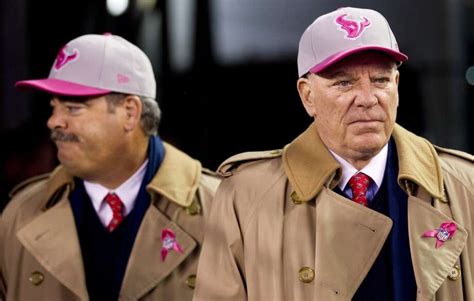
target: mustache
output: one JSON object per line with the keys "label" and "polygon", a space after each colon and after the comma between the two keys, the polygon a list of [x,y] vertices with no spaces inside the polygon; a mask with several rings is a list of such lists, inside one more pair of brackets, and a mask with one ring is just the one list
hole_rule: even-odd
{"label": "mustache", "polygon": [[79,138],[75,135],[73,134],[69,134],[62,132],[64,131],[53,129],[55,130],[51,130],[51,134],[50,136],[51,140],[55,141],[68,142],[79,142]]}

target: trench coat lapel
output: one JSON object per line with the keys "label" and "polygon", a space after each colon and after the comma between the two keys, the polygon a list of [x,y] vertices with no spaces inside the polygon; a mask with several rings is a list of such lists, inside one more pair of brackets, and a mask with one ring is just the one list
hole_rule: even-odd
{"label": "trench coat lapel", "polygon": [[[197,244],[194,239],[177,225],[169,219],[155,207],[151,205],[144,217],[135,242],[128,264],[121,289],[120,300],[137,300],[155,287],[179,265],[193,250]],[[175,233],[177,242],[181,246],[182,250],[181,254],[174,250],[170,250],[165,260],[161,259],[162,242],[161,237],[163,229],[170,229]]]}
{"label": "trench coat lapel", "polygon": [[79,297],[80,300],[88,300],[88,296],[85,279],[81,250],[77,234],[76,227],[71,207],[69,201],[63,197],[57,204],[32,221],[17,232],[17,237],[29,253],[54,277],[61,283]]}
{"label": "trench coat lapel", "polygon": [[[132,249],[123,281],[119,300],[137,300],[154,288],[191,254],[197,245],[196,241],[178,225],[172,221],[153,204],[153,200],[158,196],[162,196],[180,206],[186,207],[190,205],[194,198],[195,192],[198,187],[201,170],[201,164],[165,142],[164,145],[166,154],[161,164],[158,172],[147,186],[147,190],[151,194],[152,202],[143,219]],[[175,234],[177,243],[182,247],[182,254],[171,249],[163,262],[161,258],[161,250],[163,246],[161,238],[163,229],[171,229]]]}
{"label": "trench coat lapel", "polygon": [[414,269],[415,277],[417,283],[419,299],[424,300],[431,300],[438,289],[446,279],[450,271],[455,264],[465,246],[467,238],[467,230],[461,225],[456,222],[457,230],[453,238],[447,241],[439,248],[435,248],[436,239],[431,237],[422,237],[423,233],[429,230],[436,230],[443,222],[453,222],[453,219],[443,213],[426,202],[414,196],[410,196],[408,202],[408,212],[409,236],[412,260]]}
{"label": "trench coat lapel", "polygon": [[335,294],[346,297],[350,300],[369,271],[384,244],[392,226],[391,219],[375,211],[350,201],[325,187],[316,199],[316,252],[315,257],[316,283],[314,294],[316,300],[329,300],[334,299]]}

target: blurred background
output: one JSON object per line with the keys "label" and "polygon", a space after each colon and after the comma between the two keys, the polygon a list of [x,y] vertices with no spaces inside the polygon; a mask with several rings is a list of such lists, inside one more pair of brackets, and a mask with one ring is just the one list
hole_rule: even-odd
{"label": "blurred background", "polygon": [[280,0],[87,0],[75,1],[53,0],[0,0],[0,154],[0,212],[8,199],[8,191],[22,180],[49,171],[56,165],[55,150],[45,124],[50,112],[47,94],[16,91],[13,87],[17,80],[46,77],[59,49],[70,40],[82,34],[110,32],[122,36],[141,47],[152,60],[157,79],[158,101],[164,115],[159,132],[162,137],[202,162],[207,168],[214,169],[228,156],[242,151],[280,148],[293,139],[311,123],[300,102],[296,89],[297,72],[296,59],[299,37],[307,26],[318,16],[343,6],[353,6],[377,9],[388,19],[402,52],[410,57],[401,67],[400,98],[398,121],[401,125],[441,146],[455,148],[473,153],[474,43],[474,0],[410,0],[388,1]]}

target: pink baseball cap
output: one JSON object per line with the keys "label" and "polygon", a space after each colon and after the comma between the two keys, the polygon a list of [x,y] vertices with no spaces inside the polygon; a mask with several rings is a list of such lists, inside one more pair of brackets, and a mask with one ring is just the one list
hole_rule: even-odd
{"label": "pink baseball cap", "polygon": [[35,88],[52,94],[66,96],[99,96],[114,92],[137,95],[155,99],[156,93],[156,84],[152,66],[146,54],[136,46],[119,36],[108,34],[101,35],[89,34],[78,37],[61,48],[50,71],[48,78],[31,80],[18,81],[14,86],[20,88]]}
{"label": "pink baseball cap", "polygon": [[359,52],[369,50],[375,50],[383,52],[392,57],[395,61],[400,62],[406,61],[409,58],[404,54],[400,52],[394,35],[387,21],[381,14],[374,10],[349,7],[344,7],[319,17],[305,30],[299,42],[298,59],[298,73],[300,77],[309,72],[313,73],[317,73],[322,71],[333,64],[350,55]]}

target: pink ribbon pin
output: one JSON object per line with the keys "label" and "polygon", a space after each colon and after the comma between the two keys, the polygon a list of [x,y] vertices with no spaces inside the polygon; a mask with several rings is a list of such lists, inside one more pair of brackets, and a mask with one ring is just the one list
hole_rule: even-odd
{"label": "pink ribbon pin", "polygon": [[438,248],[442,246],[448,239],[452,239],[452,238],[455,234],[457,230],[457,228],[454,222],[443,222],[438,229],[426,231],[427,232],[423,233],[422,237],[432,237],[436,238],[436,243],[435,247]]}
{"label": "pink ribbon pin", "polygon": [[170,229],[164,229],[163,228],[161,237],[162,245],[163,245],[161,249],[161,260],[164,262],[170,250],[173,249],[177,252],[181,254],[183,253],[183,251],[181,247],[177,241],[176,240],[176,236],[174,232]]}

